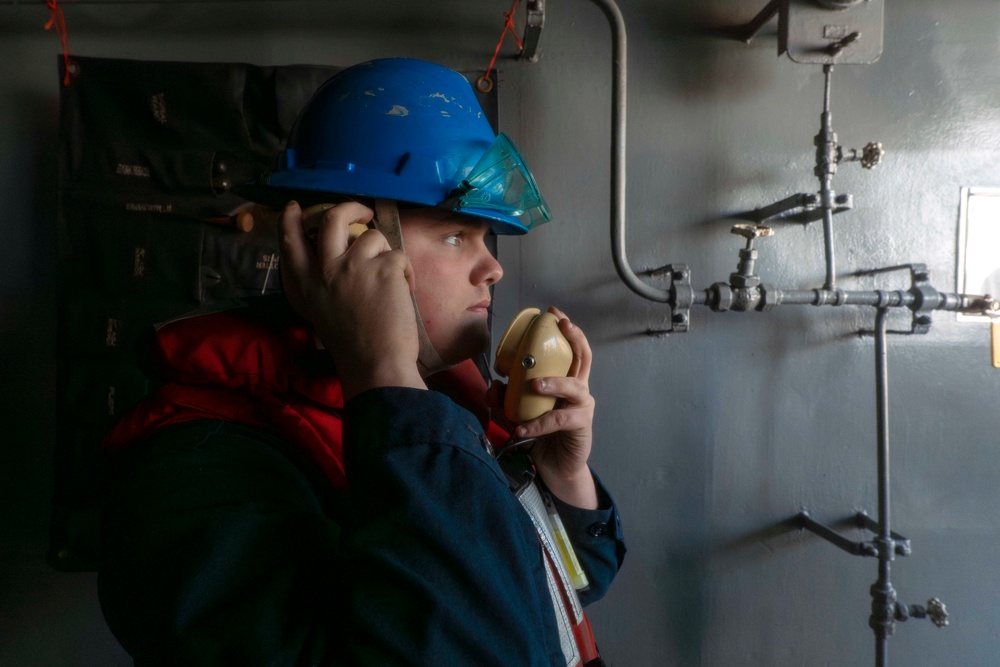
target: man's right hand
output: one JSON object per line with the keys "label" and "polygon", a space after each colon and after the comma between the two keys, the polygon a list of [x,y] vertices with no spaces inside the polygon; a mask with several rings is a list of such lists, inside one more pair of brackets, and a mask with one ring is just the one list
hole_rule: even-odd
{"label": "man's right hand", "polygon": [[366,223],[373,218],[373,211],[357,202],[345,202],[327,209],[320,220],[315,247],[308,241],[302,226],[301,207],[294,201],[287,204],[280,217],[282,278],[285,292],[294,309],[313,324],[318,335],[334,359],[341,381],[345,401],[370,388],[389,386],[426,388],[416,366],[419,349],[415,313],[411,296],[415,279],[411,263],[401,251],[392,250],[384,236],[376,230],[368,230],[349,245],[349,224],[357,222]]}

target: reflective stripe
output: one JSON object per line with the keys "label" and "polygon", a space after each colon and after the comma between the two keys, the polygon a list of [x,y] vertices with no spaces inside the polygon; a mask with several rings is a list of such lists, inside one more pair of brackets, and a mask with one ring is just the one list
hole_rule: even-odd
{"label": "reflective stripe", "polygon": [[[584,620],[582,606],[559,552],[559,548],[550,530],[545,505],[536,484],[532,482],[517,496],[534,525],[545,554],[546,572],[549,590],[559,627],[560,641],[567,667],[571,667],[581,663],[581,653],[572,628]],[[567,600],[570,605],[567,609]]]}

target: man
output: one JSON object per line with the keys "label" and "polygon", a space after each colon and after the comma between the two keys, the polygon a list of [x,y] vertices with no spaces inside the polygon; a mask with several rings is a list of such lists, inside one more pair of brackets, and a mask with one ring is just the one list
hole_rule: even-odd
{"label": "man", "polygon": [[[482,113],[460,75],[426,62],[387,60],[348,68],[320,90],[301,115],[270,186],[319,199],[347,195],[321,213],[312,242],[299,204],[292,200],[280,214],[282,273],[287,299],[304,322],[273,307],[185,320],[159,331],[153,350],[164,383],[153,400],[125,419],[108,439],[110,451],[124,451],[105,515],[100,597],[110,627],[138,664],[553,665],[596,663],[585,619],[573,607],[603,596],[624,556],[620,527],[611,499],[587,466],[592,442],[593,399],[587,386],[592,355],[584,334],[554,308],[575,356],[568,377],[535,380],[534,390],[561,400],[554,411],[517,427],[516,439],[536,439],[530,453],[543,495],[551,494],[591,585],[579,595],[561,586],[547,531],[522,504],[524,486],[492,456],[507,435],[488,419],[486,387],[470,362],[489,342],[490,289],[503,274],[486,243],[489,232],[527,232],[521,217],[546,210],[515,150],[477,123]],[[517,164],[522,184],[478,169],[486,155],[497,150],[505,164]],[[350,224],[372,222],[374,211],[359,200],[368,197],[379,210],[379,226],[350,241]],[[397,210],[402,250],[390,245]]]}

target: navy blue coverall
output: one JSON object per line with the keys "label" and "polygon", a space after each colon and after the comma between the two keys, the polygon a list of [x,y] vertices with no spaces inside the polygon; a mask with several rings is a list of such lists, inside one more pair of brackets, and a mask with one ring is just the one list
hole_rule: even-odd
{"label": "navy blue coverall", "polygon": [[[532,524],[485,446],[485,437],[477,418],[441,393],[403,388],[380,388],[357,395],[343,406],[344,451],[349,493],[335,494],[324,477],[283,441],[261,429],[213,420],[171,426],[133,448],[121,462],[102,520],[103,554],[99,585],[102,606],[111,630],[139,665],[564,665],[539,542]],[[600,510],[581,510],[555,501],[591,584],[580,596],[585,604],[602,597],[618,570],[625,552],[620,521],[608,493],[598,481]]]}

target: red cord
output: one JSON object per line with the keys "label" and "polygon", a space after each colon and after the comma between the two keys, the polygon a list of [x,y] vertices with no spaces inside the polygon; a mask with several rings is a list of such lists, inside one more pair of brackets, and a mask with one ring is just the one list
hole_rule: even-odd
{"label": "red cord", "polygon": [[519,0],[514,0],[510,10],[504,13],[505,19],[505,23],[503,31],[498,41],[492,58],[486,72],[484,78],[488,79],[491,73],[503,42],[504,38],[508,32],[513,36],[519,48],[523,49],[523,45],[516,33],[514,22],[514,16]]}
{"label": "red cord", "polygon": [[46,0],[46,4],[50,11],[50,19],[44,26],[46,30],[55,28],[63,49],[64,65],[64,77],[63,84],[68,87],[70,84],[70,75],[71,65],[69,56],[67,31],[63,12],[61,8],[58,4],[58,0]]}

